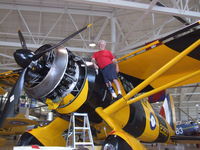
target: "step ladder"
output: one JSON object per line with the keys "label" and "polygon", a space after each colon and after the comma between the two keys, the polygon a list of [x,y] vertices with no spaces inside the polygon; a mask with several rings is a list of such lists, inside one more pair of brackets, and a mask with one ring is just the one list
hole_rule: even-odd
{"label": "step ladder", "polygon": [[[69,147],[69,146],[75,149],[78,148],[80,148],[86,146],[91,146],[92,148],[92,150],[94,150],[94,144],[90,127],[90,125],[87,113],[72,113],[70,119],[70,121],[68,131],[67,139],[66,143],[67,145],[65,146]],[[81,141],[77,141],[77,137],[81,137],[82,138]],[[79,124],[79,126],[75,126],[78,124]]]}

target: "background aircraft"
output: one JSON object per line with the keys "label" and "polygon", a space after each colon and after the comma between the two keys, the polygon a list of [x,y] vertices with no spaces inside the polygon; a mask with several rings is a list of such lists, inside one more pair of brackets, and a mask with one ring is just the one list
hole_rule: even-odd
{"label": "background aircraft", "polygon": [[78,33],[88,28],[87,26],[68,37],[56,45],[45,44],[34,52],[27,49],[23,36],[19,33],[22,45],[22,49],[16,51],[14,54],[16,61],[22,68],[18,79],[10,93],[7,104],[4,109],[4,112],[1,118],[1,123],[6,118],[15,114],[14,107],[17,102],[24,84],[25,86],[25,92],[31,97],[47,104],[49,108],[55,111],[57,116],[50,124],[44,127],[37,128],[23,134],[18,144],[23,145],[37,144],[47,146],[65,146],[66,142],[62,135],[67,129],[69,122],[69,114],[73,112],[84,112],[88,113],[95,140],[104,140],[103,149],[113,148],[116,149],[146,149],[140,142],[173,143],[172,137],[175,137],[175,124],[173,102],[169,97],[166,101],[167,106],[164,104],[164,110],[170,112],[168,115],[162,116],[154,112],[153,108],[145,98],[151,95],[170,87],[199,82],[200,80],[200,58],[198,54],[200,50],[200,42],[199,38],[200,29],[196,29],[200,22],[197,22],[174,33],[145,45],[133,52],[118,59],[120,69],[119,78],[123,92],[123,97],[110,105],[111,97],[104,84],[101,74],[97,74],[92,66],[87,66],[84,60],[80,57],[75,55],[68,50],[63,48],[58,47],[65,42]]}
{"label": "background aircraft", "polygon": [[4,95],[7,91],[7,89],[15,84],[16,80],[17,80],[19,75],[17,71],[7,71],[9,72],[0,73],[0,95]]}
{"label": "background aircraft", "polygon": [[[0,145],[3,145],[6,141],[6,136],[14,136],[19,135],[23,133],[27,130],[27,126],[36,125],[38,124],[38,122],[25,117],[25,114],[21,113],[18,113],[18,114],[10,118],[7,118],[4,120],[0,129],[0,135],[1,139],[0,141]],[[6,93],[10,87],[14,85],[19,76],[19,75],[17,71],[10,71],[2,74],[0,74],[0,84],[1,88],[0,95],[0,116],[2,116],[4,107],[8,97]],[[15,110],[19,109],[19,106],[15,106],[18,108]]]}
{"label": "background aircraft", "polygon": [[190,123],[185,123],[177,125],[176,128],[176,134],[179,135],[187,135],[185,136],[190,135],[188,136],[193,135],[199,136],[198,135],[200,134],[200,130],[199,125],[197,122],[188,122]]}

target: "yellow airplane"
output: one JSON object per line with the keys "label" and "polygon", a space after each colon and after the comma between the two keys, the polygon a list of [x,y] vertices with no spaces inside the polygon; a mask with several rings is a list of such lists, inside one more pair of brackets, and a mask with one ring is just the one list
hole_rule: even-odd
{"label": "yellow airplane", "polygon": [[0,146],[3,146],[5,144],[6,140],[5,138],[1,138],[0,136]]}
{"label": "yellow airplane", "polygon": [[[4,120],[0,129],[0,136],[2,136],[2,138],[0,138],[0,146],[2,146],[6,141],[5,136],[15,135],[19,135],[23,133],[27,130],[27,126],[33,125],[37,125],[38,123],[37,121],[31,120],[25,117],[25,115],[21,113],[20,113],[13,117],[7,118]],[[3,95],[8,91],[9,87],[14,85],[19,76],[19,72],[17,70],[15,71],[10,71],[2,73],[0,73],[0,95]],[[1,110],[4,105],[4,101],[2,98],[0,101],[1,105],[0,106]],[[1,112],[0,116],[2,116],[2,113],[4,112]]]}
{"label": "yellow airplane", "polygon": [[142,150],[147,148],[140,142],[157,143],[174,143],[174,139],[178,140],[175,135],[175,124],[173,100],[169,98],[165,101],[168,105],[164,109],[169,112],[170,116],[165,117],[155,113],[151,105],[145,98],[158,92],[168,88],[187,84],[200,82],[200,30],[199,28],[200,20],[167,36],[142,46],[135,51],[118,59],[118,63],[120,68],[119,79],[123,93],[123,97],[111,104],[112,99],[104,84],[101,74],[97,74],[92,66],[87,66],[86,62],[80,57],[75,55],[67,49],[59,48],[63,43],[89,27],[89,25],[76,32],[54,46],[47,44],[42,46],[34,52],[27,49],[26,44],[21,33],[19,33],[22,49],[18,50],[14,53],[15,60],[22,68],[17,81],[9,95],[8,102],[4,110],[4,114],[1,121],[16,113],[9,110],[13,110],[13,103],[17,103],[24,84],[25,86],[25,91],[29,96],[47,104],[49,108],[55,111],[57,116],[50,124],[44,127],[36,128],[23,134],[17,145],[29,145],[36,144],[46,146],[66,146],[66,141],[62,134],[68,129],[69,123],[68,114],[75,112],[88,113],[94,138],[96,140],[104,140],[102,149],[126,150],[133,149]]}
{"label": "yellow airplane", "polygon": [[0,95],[4,95],[7,91],[7,87],[8,88],[11,86],[13,86],[18,78],[19,74],[16,72],[15,74],[15,71],[7,71],[9,72],[0,73]]}
{"label": "yellow airplane", "polygon": [[0,128],[0,135],[17,135],[21,134],[25,132],[27,128],[27,126],[33,125],[37,125],[38,123],[37,121],[31,120],[25,117],[24,114],[20,114],[16,115],[16,116],[12,118],[8,118],[5,120],[4,121],[2,128]]}

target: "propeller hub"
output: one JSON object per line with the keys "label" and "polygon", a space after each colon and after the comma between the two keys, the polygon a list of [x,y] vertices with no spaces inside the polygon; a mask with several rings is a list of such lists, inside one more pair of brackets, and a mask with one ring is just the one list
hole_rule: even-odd
{"label": "propeller hub", "polygon": [[14,53],[14,56],[15,60],[19,66],[23,67],[21,68],[26,68],[31,62],[34,55],[35,54],[31,51],[26,49],[27,50],[23,49],[18,49],[20,50],[16,50]]}

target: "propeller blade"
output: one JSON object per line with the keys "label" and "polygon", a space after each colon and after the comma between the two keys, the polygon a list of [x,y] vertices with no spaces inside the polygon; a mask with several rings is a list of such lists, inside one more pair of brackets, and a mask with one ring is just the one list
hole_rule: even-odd
{"label": "propeller blade", "polygon": [[24,81],[25,75],[27,68],[25,68],[21,73],[17,81],[13,87],[10,93],[9,94],[8,99],[6,103],[2,114],[1,113],[0,123],[0,127],[2,127],[3,123],[4,120],[8,117],[14,117],[18,112],[17,107],[18,109],[19,100],[21,93],[22,90],[24,85]]}
{"label": "propeller blade", "polygon": [[51,51],[53,49],[58,47],[72,38],[78,34],[91,26],[92,26],[92,24],[88,24],[88,25],[77,31],[72,34],[61,41],[55,45],[45,50],[40,53],[36,54],[33,58],[33,60],[37,60],[38,59],[42,56],[47,52]]}
{"label": "propeller blade", "polygon": [[24,38],[20,30],[18,30],[18,34],[22,48],[25,49],[27,49],[26,43]]}

